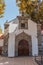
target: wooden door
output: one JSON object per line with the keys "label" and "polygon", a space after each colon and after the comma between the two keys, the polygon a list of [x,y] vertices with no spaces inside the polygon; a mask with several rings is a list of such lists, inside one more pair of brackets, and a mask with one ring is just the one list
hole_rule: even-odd
{"label": "wooden door", "polygon": [[2,53],[2,47],[0,47],[0,56]]}
{"label": "wooden door", "polygon": [[21,40],[18,45],[18,55],[21,56],[28,56],[29,54],[29,46],[28,41],[24,40]]}

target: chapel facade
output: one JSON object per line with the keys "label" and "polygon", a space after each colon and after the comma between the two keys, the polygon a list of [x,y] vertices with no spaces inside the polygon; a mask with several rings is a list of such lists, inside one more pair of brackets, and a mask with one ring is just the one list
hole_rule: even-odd
{"label": "chapel facade", "polygon": [[17,16],[16,18],[8,22],[9,21],[5,22],[4,27],[4,40],[3,45],[4,43],[3,48],[3,55],[10,57],[21,56],[33,56],[38,55],[36,56],[40,55],[42,50],[43,44],[42,39],[43,41],[43,36],[41,34],[41,24],[38,24],[33,21],[29,18],[25,16]]}

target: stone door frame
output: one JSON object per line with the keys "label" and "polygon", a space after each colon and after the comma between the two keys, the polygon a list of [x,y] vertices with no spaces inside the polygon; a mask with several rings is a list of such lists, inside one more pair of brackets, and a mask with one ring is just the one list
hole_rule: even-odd
{"label": "stone door frame", "polygon": [[19,34],[15,37],[15,56],[18,56],[18,47],[19,41],[23,39],[28,41],[29,47],[29,56],[32,56],[32,43],[31,36],[27,34],[24,32],[23,32]]}

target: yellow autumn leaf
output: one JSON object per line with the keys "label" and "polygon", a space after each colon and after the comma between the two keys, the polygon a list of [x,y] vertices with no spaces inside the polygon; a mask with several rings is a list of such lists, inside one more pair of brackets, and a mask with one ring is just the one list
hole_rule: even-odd
{"label": "yellow autumn leaf", "polygon": [[4,0],[0,0],[0,16],[1,18],[4,13],[5,8],[5,4]]}

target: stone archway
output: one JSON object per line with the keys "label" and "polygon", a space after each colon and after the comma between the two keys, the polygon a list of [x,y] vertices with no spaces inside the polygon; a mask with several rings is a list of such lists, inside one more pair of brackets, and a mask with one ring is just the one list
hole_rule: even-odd
{"label": "stone archway", "polygon": [[19,34],[15,37],[15,56],[18,56],[18,45],[21,40],[25,40],[28,41],[29,49],[29,54],[27,55],[31,56],[32,54],[32,47],[31,36],[27,34],[24,32],[23,32]]}
{"label": "stone archway", "polygon": [[19,41],[18,48],[18,56],[28,56],[29,54],[29,45],[27,40],[22,39],[22,40]]}

